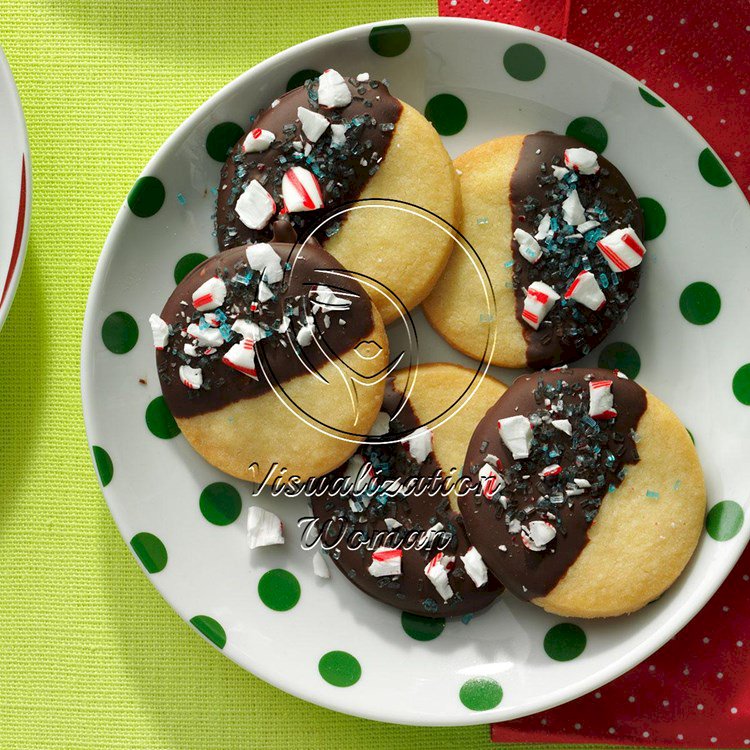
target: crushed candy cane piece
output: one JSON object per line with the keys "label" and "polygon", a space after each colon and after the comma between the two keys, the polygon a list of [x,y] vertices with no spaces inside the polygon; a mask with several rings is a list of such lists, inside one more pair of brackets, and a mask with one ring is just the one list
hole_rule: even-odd
{"label": "crushed candy cane piece", "polygon": [[503,478],[495,468],[489,463],[484,463],[478,473],[478,478],[480,482],[482,490],[482,494],[487,500],[492,500],[497,492],[503,489],[506,484]]}
{"label": "crushed candy cane piece", "polygon": [[587,479],[583,478],[574,478],[573,483],[578,487],[586,489],[591,487],[591,483]]}
{"label": "crushed candy cane piece", "polygon": [[452,598],[454,594],[449,582],[448,574],[453,567],[455,561],[455,557],[446,555],[442,552],[438,552],[428,563],[424,570],[426,575],[445,602]]}
{"label": "crushed candy cane piece", "polygon": [[224,339],[220,330],[216,328],[207,328],[201,329],[199,325],[192,323],[187,327],[187,334],[198,342],[199,345],[205,347],[219,347],[224,343]]}
{"label": "crushed candy cane piece", "polygon": [[297,114],[301,124],[302,131],[309,141],[315,143],[328,128],[330,124],[329,120],[324,116],[319,113],[315,112],[303,107],[298,107]]}
{"label": "crushed candy cane piece", "polygon": [[600,222],[593,220],[588,220],[576,226],[576,231],[583,235],[587,232],[596,227],[600,226]]}
{"label": "crushed candy cane piece", "polygon": [[151,314],[149,318],[149,322],[152,332],[154,347],[158,350],[163,350],[167,344],[169,339],[169,327],[165,321],[155,314]]}
{"label": "crushed candy cane piece", "polygon": [[213,277],[208,279],[195,290],[192,295],[192,300],[194,308],[198,311],[206,311],[215,309],[223,304],[227,293],[227,289],[223,280],[217,277]]}
{"label": "crushed candy cane piece", "polygon": [[390,427],[390,415],[386,412],[381,411],[377,416],[368,434],[371,436],[380,436],[388,434]]}
{"label": "crushed candy cane piece", "polygon": [[283,278],[283,271],[281,259],[270,244],[266,243],[257,243],[246,248],[246,255],[249,265],[252,270],[261,272],[261,276],[267,284],[274,284],[280,282]]}
{"label": "crushed candy cane piece", "polygon": [[600,310],[606,303],[606,298],[599,285],[594,274],[589,271],[581,271],[576,277],[564,294],[565,299],[572,299],[590,309],[596,311]]}
{"label": "crushed candy cane piece", "polygon": [[337,296],[335,292],[325,285],[318,284],[312,292],[313,302],[312,311],[314,315],[319,311],[328,312],[337,311],[341,312],[350,310],[352,303],[351,299],[344,297]]}
{"label": "crushed candy cane piece", "polygon": [[346,140],[345,134],[348,126],[345,124],[337,123],[331,125],[332,136],[331,141],[331,145],[335,147],[339,147],[345,144]]}
{"label": "crushed candy cane piece", "polygon": [[372,553],[372,561],[367,571],[374,577],[393,576],[398,576],[402,574],[401,566],[403,551],[399,549],[383,547],[379,547]]}
{"label": "crushed candy cane piece", "polygon": [[540,240],[546,239],[551,232],[551,217],[549,214],[545,214],[541,220],[537,228],[537,231],[535,235],[535,239]]}
{"label": "crushed candy cane piece", "polygon": [[619,370],[615,370],[615,372],[618,378],[622,379],[629,380],[629,377],[623,372]]}
{"label": "crushed candy cane piece", "polygon": [[264,303],[272,299],[274,296],[273,292],[266,282],[260,281],[258,288],[258,298],[259,302]]}
{"label": "crushed candy cane piece", "polygon": [[562,471],[562,467],[558,464],[551,464],[542,469],[539,473],[539,477],[546,478],[551,477],[559,475]]}
{"label": "crushed candy cane piece", "polygon": [[577,190],[574,189],[562,203],[562,212],[564,221],[568,224],[574,226],[583,223],[586,219],[583,206],[582,205]]}
{"label": "crushed candy cane piece", "polygon": [[319,550],[315,552],[313,559],[313,571],[316,576],[325,579],[330,579],[330,570],[324,555]]}
{"label": "crushed candy cane piece", "polygon": [[314,323],[309,322],[304,325],[298,330],[296,338],[298,344],[302,347],[307,347],[313,342],[315,328]]}
{"label": "crushed candy cane piece", "polygon": [[294,166],[287,170],[282,179],[282,194],[286,210],[291,213],[315,210],[321,208],[324,203],[319,182],[313,173],[301,167]]}
{"label": "crushed candy cane piece", "polygon": [[518,244],[519,253],[530,263],[535,264],[542,256],[542,251],[540,245],[534,237],[523,229],[517,228],[514,232],[514,238]]}
{"label": "crushed candy cane piece", "polygon": [[612,270],[616,273],[621,273],[637,266],[642,262],[646,249],[632,228],[626,227],[612,232],[596,243],[597,247],[604,256]]}
{"label": "crushed candy cane piece", "polygon": [[564,153],[564,160],[566,167],[580,174],[587,175],[592,175],[597,173],[600,168],[598,162],[598,155],[587,148],[567,148]]}
{"label": "crushed candy cane piece", "polygon": [[567,419],[558,419],[556,420],[552,420],[551,423],[555,428],[569,435],[572,435],[572,427],[571,422]]}
{"label": "crushed candy cane piece", "polygon": [[527,417],[520,415],[508,417],[498,420],[498,427],[500,436],[506,446],[511,452],[514,459],[528,458],[529,454],[529,450],[533,434],[530,421]]}
{"label": "crushed candy cane piece", "polygon": [[385,522],[386,528],[390,531],[399,528],[403,526],[399,521],[393,518],[388,517],[384,519],[384,524]]}
{"label": "crushed candy cane piece", "polygon": [[187,356],[192,357],[198,356],[198,350],[194,345],[189,343],[185,343],[183,348],[184,352]]}
{"label": "crushed candy cane piece", "polygon": [[275,136],[273,132],[259,128],[253,128],[244,139],[242,148],[244,153],[259,153],[267,150],[275,139]]}
{"label": "crushed candy cane piece", "polygon": [[257,323],[249,320],[239,318],[231,325],[231,330],[241,335],[243,339],[248,339],[255,342],[262,340],[265,337],[263,331]]}
{"label": "crushed candy cane piece", "polygon": [[480,588],[488,582],[488,569],[481,556],[474,546],[470,546],[464,555],[459,557],[464,565],[466,572],[474,583],[477,588]]}
{"label": "crushed candy cane piece", "polygon": [[222,363],[256,380],[258,379],[255,363],[255,341],[249,338],[245,338],[240,342],[232,346],[225,354],[222,359]]}
{"label": "crushed candy cane piece", "polygon": [[556,165],[553,165],[552,168],[554,177],[558,180],[562,180],[570,171],[564,167]]}
{"label": "crushed candy cane piece", "polygon": [[349,460],[346,465],[342,476],[346,479],[345,493],[351,492],[356,495],[361,494],[366,491],[372,481],[375,477],[375,473],[372,465],[359,454],[355,453]]}
{"label": "crushed candy cane piece", "polygon": [[352,101],[352,94],[344,78],[335,70],[328,69],[323,72],[319,78],[318,97],[318,102],[321,106],[334,108],[346,106]]}
{"label": "crushed candy cane piece", "polygon": [[560,295],[555,292],[555,290],[542,281],[534,281],[528,287],[524,301],[524,308],[522,314],[522,319],[530,326],[536,330],[557,301],[560,299]]}
{"label": "crushed candy cane piece", "polygon": [[183,364],[179,369],[179,376],[182,383],[190,389],[197,390],[201,388],[203,381],[202,371],[201,368],[193,368]]}
{"label": "crushed candy cane piece", "polygon": [[408,450],[413,459],[421,465],[432,451],[432,432],[428,429],[423,427],[419,429],[401,442]]}
{"label": "crushed candy cane piece", "polygon": [[280,518],[273,513],[259,506],[250,506],[248,511],[247,526],[247,540],[250,550],[260,547],[280,544],[284,544],[283,525]]}
{"label": "crushed candy cane piece", "polygon": [[364,72],[362,73],[361,73],[356,76],[356,80],[359,82],[365,82],[369,81],[370,77],[368,72]]}
{"label": "crushed candy cane piece", "polygon": [[245,188],[237,200],[235,209],[238,217],[245,226],[253,230],[260,230],[264,228],[276,212],[276,205],[272,197],[259,181],[254,179]]}
{"label": "crushed candy cane piece", "polygon": [[609,380],[589,381],[589,394],[590,398],[589,411],[589,416],[595,419],[609,419],[617,416],[617,412],[614,408],[614,397],[611,391],[613,381]]}
{"label": "crushed candy cane piece", "polygon": [[535,520],[528,523],[528,529],[522,529],[521,534],[522,542],[529,550],[537,552],[544,551],[547,545],[555,538],[557,533],[556,529],[550,522]]}

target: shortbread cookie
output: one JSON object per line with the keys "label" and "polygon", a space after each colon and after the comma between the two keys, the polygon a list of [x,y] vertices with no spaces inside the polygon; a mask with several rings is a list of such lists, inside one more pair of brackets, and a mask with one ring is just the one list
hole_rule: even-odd
{"label": "shortbread cookie", "polygon": [[[398,307],[413,308],[428,294],[448,260],[453,244],[448,225],[455,225],[460,204],[457,181],[450,159],[434,127],[415,109],[391,96],[386,85],[365,75],[344,79],[335,71],[331,70],[280,97],[255,117],[251,128],[231,152],[222,171],[217,203],[216,230],[220,250],[247,242],[268,241],[273,218],[283,215],[289,220],[301,241],[314,231],[317,239],[343,266],[374,281],[376,288],[368,287],[386,323],[398,318]],[[389,206],[367,207],[347,210],[353,202],[388,198]],[[436,214],[443,221],[435,220],[426,211]]]}
{"label": "shortbread cookie", "polygon": [[665,404],[624,375],[603,369],[562,369],[519,377],[479,423],[469,444],[464,471],[483,491],[463,496],[460,505],[469,535],[489,567],[511,592],[561,616],[586,618],[612,616],[633,612],[660,596],[680,574],[695,549],[703,524],[706,505],[705,484],[696,451],[684,426]]}
{"label": "shortbread cookie", "polygon": [[633,191],[621,173],[609,161],[591,151],[574,138],[543,132],[497,139],[474,148],[454,161],[460,175],[463,206],[462,231],[481,258],[495,295],[496,311],[494,321],[486,314],[481,279],[467,254],[457,249],[424,307],[428,320],[450,344],[471,357],[482,359],[487,338],[497,332],[491,363],[501,366],[543,368],[575,361],[595,348],[626,314],[638,287],[644,253],[642,212]]}
{"label": "shortbread cookie", "polygon": [[[502,591],[498,583],[487,571],[479,553],[469,545],[461,517],[456,513],[456,487],[472,428],[506,387],[488,376],[473,390],[474,372],[452,364],[433,364],[420,367],[411,395],[404,400],[411,384],[404,370],[388,380],[382,412],[376,423],[375,434],[340,470],[320,480],[332,490],[313,497],[313,513],[318,519],[318,529],[332,561],[356,587],[377,599],[405,611],[430,617],[462,615],[484,609]],[[348,492],[336,491],[334,482],[348,477]],[[468,389],[474,392],[465,403],[462,394]]]}
{"label": "shortbread cookie", "polygon": [[389,348],[382,321],[366,292],[312,239],[303,247],[262,243],[238,247],[204,261],[177,286],[160,315],[151,317],[159,378],[165,400],[188,442],[210,463],[229,474],[247,480],[306,478],[330,471],[351,456],[381,410]]}

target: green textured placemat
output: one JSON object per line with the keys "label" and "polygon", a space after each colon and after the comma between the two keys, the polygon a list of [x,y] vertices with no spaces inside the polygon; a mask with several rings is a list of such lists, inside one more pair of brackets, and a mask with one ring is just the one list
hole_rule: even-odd
{"label": "green textured placemat", "polygon": [[402,16],[436,14],[434,0],[372,0],[365,2],[242,0],[24,2],[1,0],[0,38],[19,86],[30,133],[34,187],[31,239],[25,268],[12,310],[0,337],[0,749],[27,748],[216,748],[305,747],[472,748],[490,746],[488,728],[422,729],[376,724],[332,713],[286,695],[241,670],[207,644],[176,616],[140,571],[114,525],[96,483],[84,433],[79,394],[80,334],[90,279],[111,222],[139,171],[168,135],[208,96],[253,64],[304,39],[348,25]]}

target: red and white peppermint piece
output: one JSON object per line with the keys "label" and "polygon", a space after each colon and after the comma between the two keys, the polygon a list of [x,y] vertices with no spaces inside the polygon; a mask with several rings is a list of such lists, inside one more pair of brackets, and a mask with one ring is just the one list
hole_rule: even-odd
{"label": "red and white peppermint piece", "polygon": [[332,124],[331,127],[332,134],[331,145],[335,147],[339,147],[345,144],[346,140],[346,136],[345,135],[348,125],[339,123],[337,124]]}
{"label": "red and white peppermint piece", "polygon": [[522,315],[522,319],[530,326],[536,330],[557,301],[561,298],[553,289],[545,283],[540,281],[535,281],[530,284],[527,290]]}
{"label": "red and white peppermint piece", "polygon": [[528,458],[530,446],[533,435],[530,420],[526,417],[521,415],[517,415],[498,420],[498,427],[500,436],[506,446],[511,452],[514,459]]}
{"label": "red and white peppermint piece", "polygon": [[258,378],[255,363],[255,343],[252,339],[246,338],[231,347],[225,354],[222,359],[222,363],[258,381]]}
{"label": "red and white peppermint piece", "polygon": [[286,211],[290,213],[316,210],[322,207],[324,203],[321,189],[317,179],[313,173],[301,167],[296,166],[289,169],[282,178],[282,194]]}
{"label": "red and white peppermint piece", "polygon": [[583,223],[586,219],[583,206],[582,205],[577,190],[574,189],[562,203],[562,212],[564,221],[572,226],[576,226]]}
{"label": "red and white peppermint piece", "polygon": [[302,132],[310,142],[316,142],[320,137],[328,128],[330,124],[329,120],[324,116],[319,113],[315,112],[303,107],[298,107],[297,112],[298,119],[300,120]]}
{"label": "red and white peppermint piece", "polygon": [[280,544],[284,544],[283,525],[279,517],[273,513],[258,506],[251,506],[248,511],[247,526],[247,538],[248,546],[251,550],[261,547]]}
{"label": "red and white peppermint piece", "polygon": [[330,571],[324,555],[319,550],[315,552],[313,559],[313,569],[315,576],[326,579],[330,579]]}
{"label": "red and white peppermint piece", "polygon": [[598,156],[595,152],[585,148],[570,148],[565,150],[564,155],[564,160],[566,167],[584,175],[591,175],[595,174],[599,171]]}
{"label": "red and white peppermint piece", "polygon": [[328,69],[323,72],[319,78],[318,95],[318,102],[321,106],[334,108],[346,106],[352,101],[352,94],[344,78],[336,71],[332,69]]}
{"label": "red and white peppermint piece", "polygon": [[453,597],[454,593],[449,583],[448,574],[453,568],[455,560],[455,556],[447,556],[442,552],[438,552],[429,562],[424,570],[426,576],[432,583],[442,598],[446,602]]}
{"label": "red and white peppermint piece", "polygon": [[154,347],[158,350],[163,350],[166,345],[167,345],[169,337],[169,328],[166,322],[158,316],[154,314],[150,314],[149,321],[152,331]]}
{"label": "red and white peppermint piece", "polygon": [[221,322],[216,314],[208,312],[203,317],[207,324],[213,327],[220,327]]}
{"label": "red and white peppermint piece", "polygon": [[551,542],[556,536],[556,529],[550,522],[536,520],[529,522],[528,527],[521,530],[521,536],[522,542],[529,550],[537,552],[544,551],[547,544]]}
{"label": "red and white peppermint piece", "polygon": [[225,342],[220,330],[213,328],[200,328],[200,326],[192,322],[187,329],[187,334],[192,338],[196,340],[200,346],[207,347],[219,347]]}
{"label": "red and white peppermint piece", "polygon": [[604,256],[612,270],[617,273],[621,273],[637,266],[642,262],[646,249],[632,228],[628,227],[616,230],[597,242],[597,247]]}
{"label": "red and white peppermint piece", "polygon": [[565,299],[572,299],[588,308],[592,310],[597,311],[604,307],[606,303],[606,299],[594,275],[589,271],[581,271],[573,281],[564,294]]}
{"label": "red and white peppermint piece", "polygon": [[250,268],[255,271],[260,271],[263,280],[268,284],[272,284],[280,282],[283,278],[282,260],[269,243],[257,243],[246,248],[246,255]]}
{"label": "red and white peppermint piece", "polygon": [[223,280],[217,277],[213,277],[208,279],[195,290],[192,295],[192,302],[195,309],[202,312],[215,309],[221,306],[224,302],[227,293],[227,289]]}
{"label": "red and white peppermint piece", "polygon": [[481,556],[474,546],[470,546],[464,555],[459,557],[464,565],[466,572],[474,583],[477,588],[479,588],[486,584],[488,580],[488,569]]}
{"label": "red and white peppermint piece", "polygon": [[258,324],[252,321],[244,319],[238,319],[231,325],[231,330],[240,334],[243,339],[247,339],[256,342],[261,340],[266,336]]}
{"label": "red and white peppermint piece", "polygon": [[568,419],[558,419],[556,420],[552,420],[551,423],[555,428],[569,435],[572,435],[572,425]]}
{"label": "red and white peppermint piece", "polygon": [[202,371],[200,368],[193,368],[183,364],[179,369],[179,376],[182,383],[189,389],[197,390],[201,387],[203,382]]}
{"label": "red and white peppermint piece", "polygon": [[244,139],[242,148],[244,153],[259,153],[267,150],[275,139],[275,136],[273,132],[259,128],[253,128]]}
{"label": "red and white peppermint piece", "polygon": [[617,416],[617,412],[614,407],[614,399],[611,389],[613,381],[609,380],[589,381],[589,393],[590,397],[589,412],[589,416],[595,419],[609,419]]}
{"label": "red and white peppermint piece", "polygon": [[379,547],[372,553],[372,561],[367,571],[374,577],[393,576],[401,575],[402,571],[401,566],[403,551],[400,549],[384,547]]}
{"label": "red and white peppermint piece", "polygon": [[497,492],[503,489],[506,483],[498,471],[489,463],[484,463],[478,473],[478,477],[482,490],[482,494],[487,500],[492,500]]}
{"label": "red and white peppermint piece", "polygon": [[194,345],[189,343],[185,343],[183,349],[185,354],[190,357],[198,356],[198,350]]}
{"label": "red and white peppermint piece", "polygon": [[253,230],[260,230],[265,227],[276,212],[276,204],[272,197],[258,180],[253,180],[245,188],[237,200],[235,208],[238,217],[245,226]]}
{"label": "red and white peppermint piece", "polygon": [[530,263],[535,264],[542,257],[542,251],[540,245],[534,237],[523,229],[517,228],[514,232],[514,238],[518,244],[519,248],[519,253]]}
{"label": "red and white peppermint piece", "polygon": [[539,474],[540,477],[545,478],[551,477],[559,475],[562,471],[562,467],[558,464],[553,464],[547,466],[540,471]]}
{"label": "red and white peppermint piece", "polygon": [[420,428],[401,442],[408,450],[411,456],[417,463],[422,464],[432,451],[432,432],[426,428]]}

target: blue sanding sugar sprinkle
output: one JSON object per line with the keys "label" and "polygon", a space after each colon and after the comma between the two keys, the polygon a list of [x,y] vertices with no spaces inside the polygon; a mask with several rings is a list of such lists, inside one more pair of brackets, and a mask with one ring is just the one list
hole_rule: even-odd
{"label": "blue sanding sugar sprinkle", "polygon": [[465,625],[466,625],[473,619],[474,615],[473,613],[469,613],[464,615],[461,617],[461,622]]}
{"label": "blue sanding sugar sprinkle", "polygon": [[478,218],[477,219],[477,224],[480,225],[488,224],[490,220],[486,217],[480,217]]}
{"label": "blue sanding sugar sprinkle", "polygon": [[677,480],[674,485],[674,490],[679,490],[681,484],[681,480]]}
{"label": "blue sanding sugar sprinkle", "polygon": [[182,205],[186,205],[186,200],[185,196],[181,193],[177,193],[177,198],[178,202]]}
{"label": "blue sanding sugar sprinkle", "polygon": [[647,490],[645,494],[646,494],[646,497],[654,499],[658,499],[659,497],[659,493],[655,491],[651,490]]}
{"label": "blue sanding sugar sprinkle", "polygon": [[229,341],[232,337],[232,332],[231,328],[228,324],[224,323],[219,327],[219,329],[225,341]]}
{"label": "blue sanding sugar sprinkle", "polygon": [[510,261],[506,261],[503,265],[507,268],[511,267],[514,265],[514,261],[512,260],[508,260]]}
{"label": "blue sanding sugar sprinkle", "polygon": [[226,314],[220,309],[215,309],[214,313],[218,320],[222,322],[226,322],[227,318]]}
{"label": "blue sanding sugar sprinkle", "polygon": [[434,600],[430,598],[426,598],[422,603],[424,609],[429,612],[436,612],[438,609],[438,605]]}

